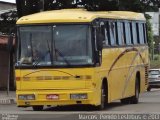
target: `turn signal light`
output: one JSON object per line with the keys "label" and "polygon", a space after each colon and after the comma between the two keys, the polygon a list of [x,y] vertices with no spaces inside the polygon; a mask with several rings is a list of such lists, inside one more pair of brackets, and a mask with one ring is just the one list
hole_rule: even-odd
{"label": "turn signal light", "polygon": [[20,77],[16,77],[16,81],[20,81]]}

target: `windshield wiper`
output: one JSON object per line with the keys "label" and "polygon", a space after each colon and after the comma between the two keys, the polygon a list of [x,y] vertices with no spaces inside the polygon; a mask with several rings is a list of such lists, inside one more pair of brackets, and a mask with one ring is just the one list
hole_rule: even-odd
{"label": "windshield wiper", "polygon": [[50,48],[49,43],[47,38],[47,42],[48,50],[49,54],[51,63],[53,64],[53,55],[51,53],[52,50]]}
{"label": "windshield wiper", "polygon": [[22,65],[23,64],[28,65],[32,65],[32,62],[31,62],[27,60],[20,60],[22,61],[18,61],[17,64],[18,65]]}
{"label": "windshield wiper", "polygon": [[30,39],[31,50],[32,62],[33,65],[33,50],[32,37],[32,33],[30,33],[30,37],[29,41]]}
{"label": "windshield wiper", "polygon": [[65,62],[69,67],[70,65],[69,61],[65,58],[61,51],[55,48],[54,51],[55,49],[55,53],[58,53],[60,57],[62,57]]}

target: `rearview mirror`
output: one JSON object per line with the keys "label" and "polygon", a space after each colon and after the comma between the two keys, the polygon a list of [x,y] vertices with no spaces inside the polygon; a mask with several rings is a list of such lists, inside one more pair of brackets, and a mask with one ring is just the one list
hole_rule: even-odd
{"label": "rearview mirror", "polygon": [[102,50],[103,46],[103,38],[101,34],[98,34],[97,37],[97,48],[100,52]]}
{"label": "rearview mirror", "polygon": [[40,0],[39,5],[39,9],[40,11],[44,11],[44,1],[42,0]]}

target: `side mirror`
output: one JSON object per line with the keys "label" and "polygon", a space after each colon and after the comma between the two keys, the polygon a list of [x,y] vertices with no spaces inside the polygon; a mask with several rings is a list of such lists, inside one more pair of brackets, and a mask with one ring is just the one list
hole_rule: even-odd
{"label": "side mirror", "polygon": [[13,36],[11,35],[8,36],[8,41],[7,48],[9,52],[11,52],[13,48]]}
{"label": "side mirror", "polygon": [[97,49],[100,51],[102,51],[103,47],[103,38],[102,34],[98,34],[97,37]]}
{"label": "side mirror", "polygon": [[40,11],[44,11],[44,1],[42,0],[40,0],[39,5],[39,9]]}

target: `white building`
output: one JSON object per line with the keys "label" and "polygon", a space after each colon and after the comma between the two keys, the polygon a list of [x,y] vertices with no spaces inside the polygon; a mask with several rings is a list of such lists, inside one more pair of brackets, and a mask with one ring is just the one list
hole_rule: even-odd
{"label": "white building", "polygon": [[154,36],[159,36],[159,12],[146,12],[146,14],[148,14],[152,17],[150,21],[151,21],[153,33]]}

